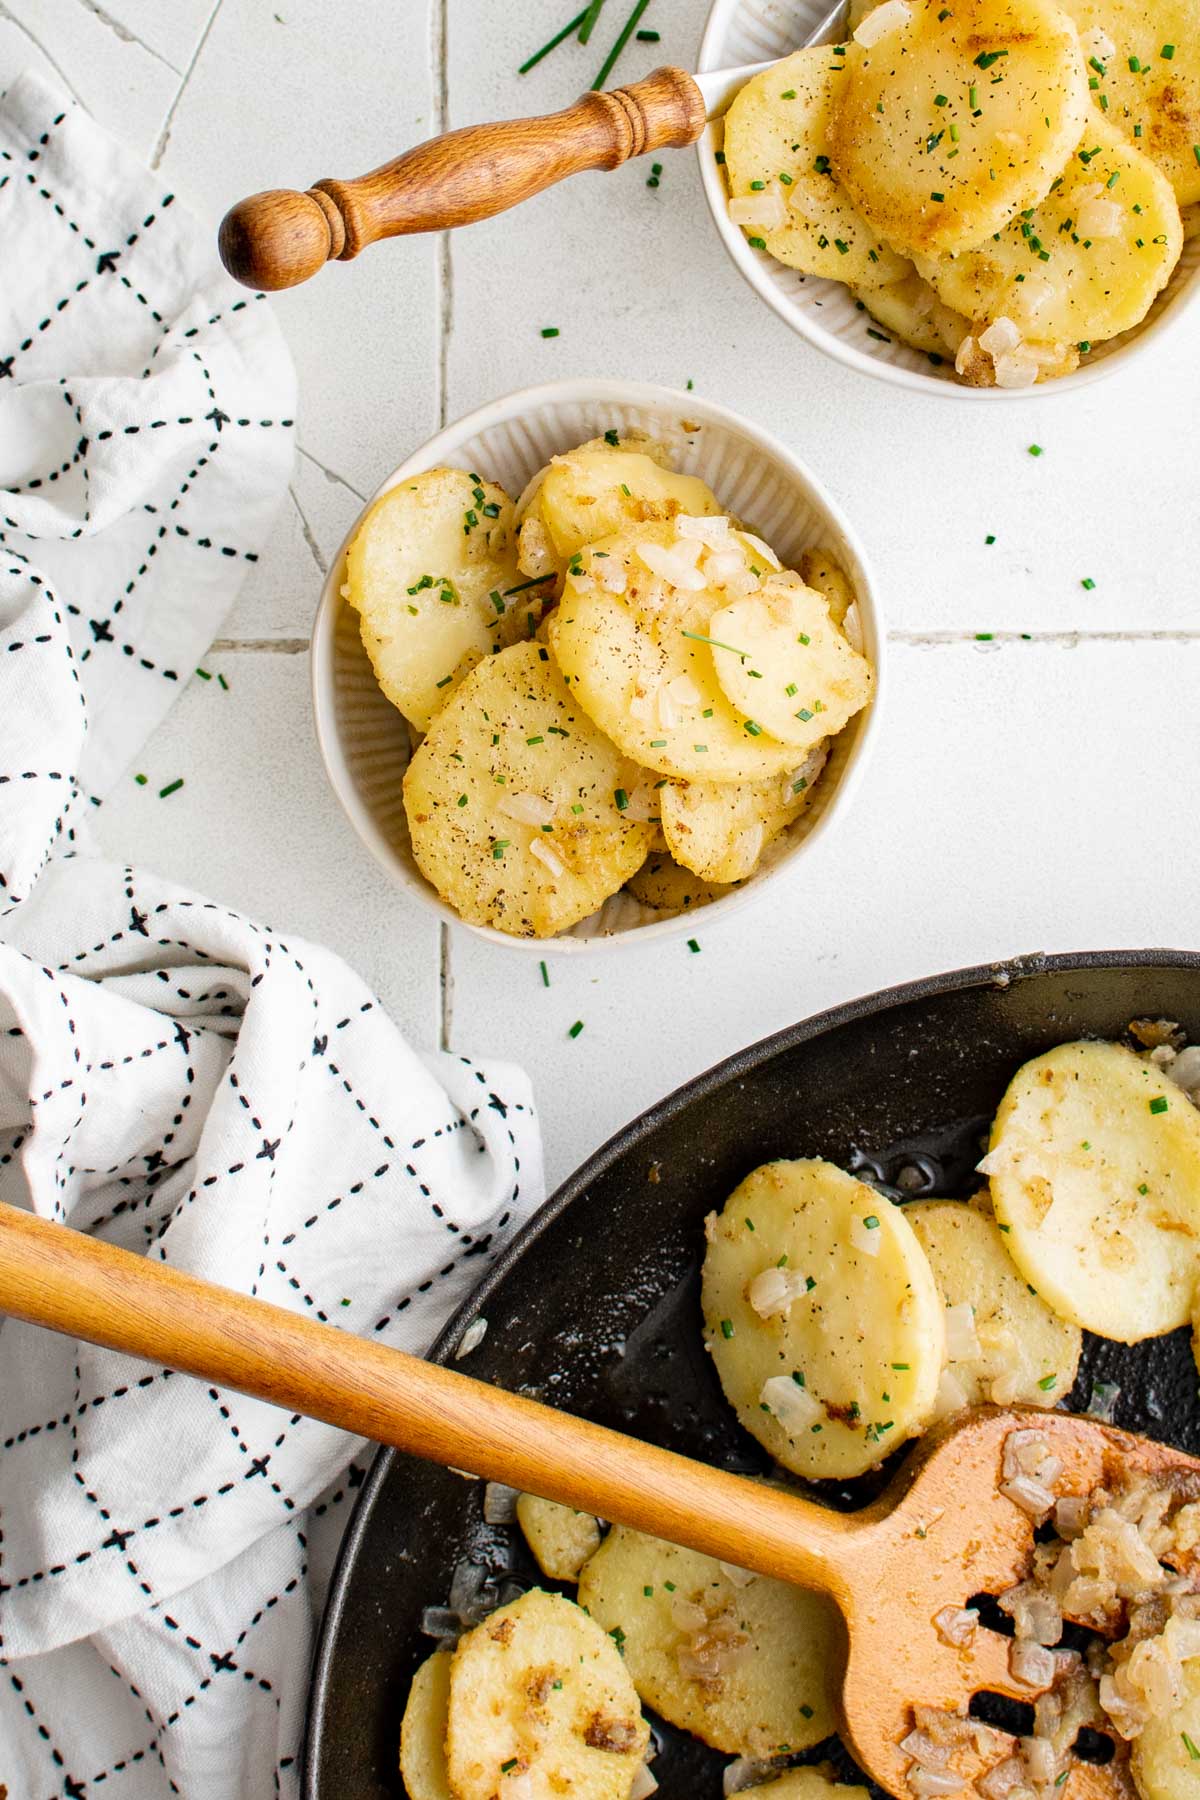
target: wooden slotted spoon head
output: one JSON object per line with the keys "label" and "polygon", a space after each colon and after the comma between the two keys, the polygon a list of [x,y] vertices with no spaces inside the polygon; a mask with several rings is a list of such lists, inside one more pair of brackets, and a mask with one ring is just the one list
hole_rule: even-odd
{"label": "wooden slotted spoon head", "polygon": [[[219,250],[226,269],[237,280],[254,289],[278,290],[305,282],[329,260],[350,260],[371,244],[393,236],[444,230],[490,218],[576,173],[617,168],[630,158],[693,144],[747,81],[773,64],[769,61],[694,75],[674,66],[662,67],[627,88],[587,93],[571,106],[551,115],[464,127],[429,139],[356,180],[323,179],[306,191],[272,190],[253,194],[230,208],[219,229]],[[810,33],[807,44],[835,41],[845,21],[845,0],[839,0]]]}
{"label": "wooden slotted spoon head", "polygon": [[[1012,1587],[1027,1571],[1034,1540],[1031,1519],[999,1491],[1006,1438],[1015,1430],[1034,1428],[1061,1463],[1060,1491],[1080,1495],[1138,1473],[1191,1499],[1200,1494],[1200,1461],[1094,1420],[1033,1410],[978,1408],[938,1427],[911,1453],[880,1500],[855,1513],[835,1513],[799,1495],[718,1470],[381,1345],[211,1284],[0,1204],[0,1312],[248,1394],[435,1462],[587,1511],[757,1572],[829,1594],[840,1609],[848,1636],[840,1715],[844,1739],[863,1769],[892,1794],[903,1795],[911,1758],[901,1748],[917,1705],[963,1713],[981,1691],[1032,1701],[1039,1690],[1015,1680],[1009,1669],[1010,1639],[981,1626],[964,1648],[947,1644],[932,1621],[943,1609]],[[1106,1766],[1071,1757],[1067,1800],[1117,1800],[1131,1791],[1120,1746]],[[1011,1752],[1014,1740],[997,1731],[952,1752],[951,1765],[965,1786]]]}

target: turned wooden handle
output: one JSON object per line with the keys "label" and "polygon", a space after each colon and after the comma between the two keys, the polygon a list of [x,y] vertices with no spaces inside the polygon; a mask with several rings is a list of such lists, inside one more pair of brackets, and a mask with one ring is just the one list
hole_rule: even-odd
{"label": "turned wooden handle", "polygon": [[851,1553],[852,1520],[794,1496],[693,1461],[320,1322],[211,1284],[0,1203],[0,1312],[228,1387],[437,1463],[508,1484],[766,1573],[841,1594],[840,1561]]}
{"label": "turned wooden handle", "polygon": [[322,180],[306,192],[275,190],[252,195],[232,208],[219,227],[220,254],[228,273],[251,288],[282,289],[308,280],[328,259],[350,260],[369,244],[396,235],[449,229],[498,214],[578,171],[615,168],[631,157],[695,142],[706,124],[706,105],[697,83],[682,69],[664,67],[625,89],[587,93],[566,110],[541,117],[466,127],[431,139],[355,181]]}

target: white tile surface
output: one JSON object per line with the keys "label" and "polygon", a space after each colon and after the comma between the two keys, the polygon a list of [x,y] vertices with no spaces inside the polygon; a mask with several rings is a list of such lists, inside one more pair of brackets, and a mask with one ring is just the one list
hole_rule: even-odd
{"label": "white tile surface", "polygon": [[[534,962],[451,933],[452,1005],[444,1022],[454,1045],[523,1057],[539,1084],[553,1179],[643,1107],[719,1057],[813,1010],[920,973],[1032,949],[1198,943],[1200,855],[1190,809],[1200,745],[1200,522],[1193,442],[1200,392],[1194,328],[1148,352],[1128,371],[1080,393],[992,409],[905,395],[836,367],[791,336],[739,281],[711,229],[690,153],[671,153],[656,191],[643,164],[588,177],[452,239],[446,256],[436,240],[394,241],[276,301],[301,371],[303,457],[270,548],[222,634],[241,646],[206,658],[232,685],[194,683],[144,756],[148,788],[126,784],[100,817],[105,844],[335,946],[363,970],[417,1041],[435,1042],[442,1019],[438,931],[389,891],[333,806],[312,741],[303,653],[322,570],[364,495],[438,423],[516,385],[585,372],[687,384],[748,413],[798,447],[852,514],[873,557],[895,644],[888,728],[846,837],[821,846],[779,895],[718,930],[697,922],[698,955],[680,941],[572,967],[551,959],[548,991]],[[569,43],[523,79],[515,66],[563,23],[561,0],[535,0],[502,20],[466,0],[340,0],[105,0],[106,21],[89,0],[8,0],[0,9],[0,85],[27,62],[53,63],[96,113],[160,166],[211,225],[240,193],[366,170],[436,126],[559,108],[588,85],[627,9],[613,0],[587,49]],[[695,56],[705,0],[654,0],[643,21],[663,42],[629,46],[618,79]],[[162,802],[156,788],[180,773],[186,788]],[[1002,634],[999,647],[975,644],[976,631]]]}

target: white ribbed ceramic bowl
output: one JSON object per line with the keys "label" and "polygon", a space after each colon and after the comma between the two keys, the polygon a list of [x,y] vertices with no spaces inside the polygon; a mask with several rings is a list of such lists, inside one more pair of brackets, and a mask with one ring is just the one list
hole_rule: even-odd
{"label": "white ribbed ceramic bowl", "polygon": [[[810,845],[844,813],[878,727],[884,634],[863,550],[840,511],[805,465],[782,444],[735,414],[693,394],[619,381],[585,380],[556,383],[513,393],[450,425],[409,457],[380,487],[379,494],[416,472],[444,464],[474,469],[517,496],[533,473],[550,458],[610,429],[647,431],[672,447],[675,467],[705,479],[722,503],[767,539],[788,566],[810,545],[827,544],[843,562],[856,588],[867,655],[876,669],[876,699],[835,741],[809,808],[769,853],[769,864],[733,893],[703,909],[705,919],[726,916],[772,882],[781,882]],[[379,688],[359,635],[358,617],[341,597],[346,547],[357,529],[357,520],[328,572],[315,621],[312,648],[313,697],[318,741],[330,781],[347,816],[363,842],[398,886],[441,919],[463,924],[421,875],[411,855],[401,785],[410,752],[407,725]],[[593,951],[607,943],[693,932],[695,914],[664,918],[621,892],[570,933],[547,939],[518,939],[489,928],[468,927],[481,937],[534,954]]]}
{"label": "white ribbed ceramic bowl", "polygon": [[[804,275],[751,248],[743,231],[728,217],[728,193],[723,169],[715,159],[723,140],[723,123],[711,124],[698,145],[703,185],[717,229],[736,266],[756,293],[798,334],[847,366],[907,388],[977,402],[1024,400],[1067,392],[1125,365],[1145,342],[1179,320],[1200,291],[1200,237],[1187,243],[1172,278],[1139,327],[1098,346],[1075,373],[1025,389],[970,388],[956,381],[949,363],[935,368],[924,355],[895,340],[883,342],[868,333],[879,329],[868,315],[858,310],[846,286],[836,281]],[[828,11],[828,0],[714,0],[702,39],[698,67],[701,72],[733,68],[787,55],[804,44]]]}

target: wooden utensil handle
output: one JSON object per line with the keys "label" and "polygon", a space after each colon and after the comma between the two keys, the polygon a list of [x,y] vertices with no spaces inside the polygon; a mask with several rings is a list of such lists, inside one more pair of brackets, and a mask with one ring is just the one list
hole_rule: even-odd
{"label": "wooden utensil handle", "polygon": [[219,236],[221,258],[230,274],[252,288],[279,289],[308,280],[329,258],[350,259],[371,243],[395,235],[448,229],[498,214],[576,172],[617,167],[631,157],[696,141],[706,124],[706,105],[696,82],[681,68],[663,67],[628,88],[586,94],[571,107],[550,116],[465,127],[425,142],[356,181],[323,180],[306,192],[276,190],[253,195],[237,204],[223,219]]}
{"label": "wooden utensil handle", "polygon": [[853,1521],[799,1498],[693,1461],[350,1333],[206,1282],[0,1203],[0,1312],[228,1387],[435,1462],[502,1482],[799,1584],[843,1593],[838,1567]]}

